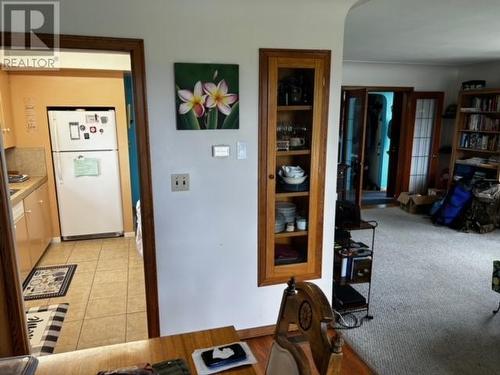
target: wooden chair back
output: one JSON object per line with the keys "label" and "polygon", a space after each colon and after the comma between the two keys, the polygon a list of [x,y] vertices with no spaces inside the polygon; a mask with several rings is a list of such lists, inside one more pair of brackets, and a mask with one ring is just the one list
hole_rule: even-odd
{"label": "wooden chair back", "polygon": [[283,295],[275,333],[275,341],[292,354],[299,368],[300,375],[311,375],[311,369],[305,353],[296,341],[291,339],[290,331],[291,325],[294,325],[309,344],[314,364],[320,375],[340,375],[343,340],[339,332],[331,342],[327,335],[328,327],[333,320],[332,309],[326,297],[317,285],[307,282],[296,282],[293,277],[288,283]]}

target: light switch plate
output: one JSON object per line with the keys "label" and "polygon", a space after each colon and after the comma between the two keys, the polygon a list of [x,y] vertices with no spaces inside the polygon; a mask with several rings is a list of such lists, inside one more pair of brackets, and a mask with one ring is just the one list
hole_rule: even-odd
{"label": "light switch plate", "polygon": [[230,146],[228,145],[213,145],[212,148],[212,156],[216,158],[225,158],[229,157],[230,153]]}
{"label": "light switch plate", "polygon": [[247,143],[243,141],[238,141],[237,144],[237,159],[242,160],[247,159]]}
{"label": "light switch plate", "polygon": [[190,178],[189,174],[171,174],[171,190],[172,192],[183,191],[189,191],[190,179]]}

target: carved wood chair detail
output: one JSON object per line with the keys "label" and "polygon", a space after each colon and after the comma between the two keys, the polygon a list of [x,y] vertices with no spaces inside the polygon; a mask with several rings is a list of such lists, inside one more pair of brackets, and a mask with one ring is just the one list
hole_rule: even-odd
{"label": "carved wood chair detail", "polygon": [[338,333],[331,341],[327,335],[328,327],[333,320],[333,315],[331,307],[326,297],[317,285],[307,282],[296,282],[293,278],[288,282],[288,286],[284,291],[276,328],[273,346],[266,371],[266,375],[308,375],[312,374],[310,361],[301,347],[294,338],[298,337],[296,332],[292,334],[290,330],[290,326],[296,326],[299,334],[309,343],[314,364],[319,375],[340,375],[343,341],[342,336]]}

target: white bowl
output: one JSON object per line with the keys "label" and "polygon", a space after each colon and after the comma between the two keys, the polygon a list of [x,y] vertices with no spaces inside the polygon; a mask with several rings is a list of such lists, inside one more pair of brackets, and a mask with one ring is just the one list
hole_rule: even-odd
{"label": "white bowl", "polygon": [[306,174],[306,176],[298,177],[288,177],[282,176],[283,179],[285,183],[294,185],[303,183],[306,180],[307,176]]}
{"label": "white bowl", "polygon": [[296,167],[282,166],[280,170],[278,172],[279,175],[283,177],[302,177],[305,175],[305,171],[300,167]]}

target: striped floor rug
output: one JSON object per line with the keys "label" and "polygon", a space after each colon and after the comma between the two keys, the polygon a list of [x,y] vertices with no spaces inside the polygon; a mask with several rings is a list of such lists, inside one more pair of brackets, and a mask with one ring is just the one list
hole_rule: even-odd
{"label": "striped floor rug", "polygon": [[47,306],[35,307],[29,308],[26,312],[28,330],[28,334],[32,350],[31,354],[37,356],[52,354],[53,352],[60,334],[65,316],[68,310],[69,304],[66,303]]}

